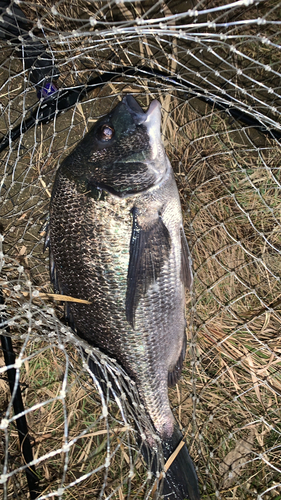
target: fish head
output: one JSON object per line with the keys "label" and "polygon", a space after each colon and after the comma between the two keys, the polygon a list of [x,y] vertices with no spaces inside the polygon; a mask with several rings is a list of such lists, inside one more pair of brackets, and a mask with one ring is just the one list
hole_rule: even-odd
{"label": "fish head", "polygon": [[161,105],[157,100],[153,100],[145,113],[141,107],[132,95],[126,95],[110,113],[98,120],[94,126],[86,135],[77,147],[64,162],[64,169],[70,170],[77,175],[87,179],[88,183],[123,197],[132,194],[144,191],[160,183],[170,166],[161,138]]}
{"label": "fish head", "polygon": [[116,106],[112,116],[112,121],[118,140],[122,141],[123,137],[130,136],[132,140],[132,145],[135,150],[141,153],[143,158],[149,160],[155,160],[159,155],[161,156],[163,150],[163,146],[161,138],[161,106],[158,100],[154,100],[152,101],[147,111],[145,113],[134,97],[130,95],[126,95],[120,104]]}

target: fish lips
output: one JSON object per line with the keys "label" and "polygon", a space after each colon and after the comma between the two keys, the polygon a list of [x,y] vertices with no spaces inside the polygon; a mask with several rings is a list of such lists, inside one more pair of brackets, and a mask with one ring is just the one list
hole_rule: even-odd
{"label": "fish lips", "polygon": [[152,158],[150,159],[155,159],[159,151],[159,146],[161,143],[161,106],[158,100],[154,100],[152,101],[147,111],[145,113],[134,97],[130,95],[126,95],[122,101],[131,115],[136,125],[142,125],[146,127],[150,140],[152,151]]}

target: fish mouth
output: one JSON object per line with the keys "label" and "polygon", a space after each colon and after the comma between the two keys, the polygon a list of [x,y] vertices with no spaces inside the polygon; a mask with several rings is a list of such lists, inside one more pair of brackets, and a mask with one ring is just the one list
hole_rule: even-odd
{"label": "fish mouth", "polygon": [[161,106],[158,100],[154,100],[151,102],[147,111],[145,113],[134,97],[130,95],[126,95],[122,101],[125,105],[133,118],[136,125],[144,125],[146,128],[149,136],[152,149],[152,159],[156,158],[159,150],[159,146],[161,143]]}
{"label": "fish mouth", "polygon": [[130,95],[126,95],[122,100],[128,110],[134,119],[135,123],[139,125],[145,121],[146,114],[138,103],[134,98],[134,97]]}
{"label": "fish mouth", "polygon": [[134,97],[131,95],[126,95],[122,101],[126,106],[128,110],[134,119],[136,125],[140,125],[144,123],[151,123],[153,122],[158,124],[160,130],[161,116],[161,106],[158,100],[154,100],[151,102],[147,111],[145,113]]}

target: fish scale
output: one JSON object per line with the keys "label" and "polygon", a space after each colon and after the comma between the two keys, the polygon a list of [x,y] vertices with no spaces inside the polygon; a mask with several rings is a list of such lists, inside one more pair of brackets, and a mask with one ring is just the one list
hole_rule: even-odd
{"label": "fish scale", "polygon": [[[171,455],[182,437],[171,410],[168,397],[168,385],[175,384],[180,375],[186,347],[185,324],[185,289],[192,287],[192,273],[188,247],[184,233],[179,196],[171,166],[162,144],[160,129],[161,116],[159,103],[153,100],[146,114],[131,96],[127,96],[109,114],[99,120],[70,155],[66,158],[58,169],[51,197],[49,231],[51,275],[56,291],[81,299],[89,300],[91,304],[68,303],[66,310],[67,318],[80,337],[116,359],[135,382],[144,407],[161,441],[165,461]],[[169,469],[162,486],[166,498],[172,500],[187,498],[199,500],[196,472],[185,445]],[[147,449],[143,454],[150,463],[155,438],[147,432]]]}

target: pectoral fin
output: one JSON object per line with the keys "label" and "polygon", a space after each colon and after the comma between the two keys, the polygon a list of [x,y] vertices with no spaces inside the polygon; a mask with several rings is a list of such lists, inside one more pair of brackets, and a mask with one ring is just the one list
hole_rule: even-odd
{"label": "pectoral fin", "polygon": [[134,327],[135,312],[140,299],[146,292],[151,284],[156,281],[165,262],[168,257],[171,245],[169,232],[164,223],[159,213],[151,220],[146,220],[138,216],[138,210],[134,207],[133,212],[133,225],[130,246],[130,256],[127,280],[126,307],[126,317],[128,322]]}
{"label": "pectoral fin", "polygon": [[183,227],[180,228],[181,238],[181,277],[182,281],[187,289],[191,291],[193,283],[192,264],[191,259],[190,252],[187,241],[184,231]]}

